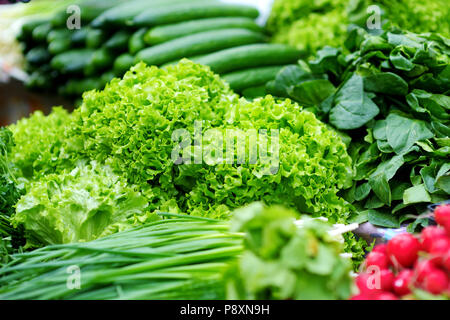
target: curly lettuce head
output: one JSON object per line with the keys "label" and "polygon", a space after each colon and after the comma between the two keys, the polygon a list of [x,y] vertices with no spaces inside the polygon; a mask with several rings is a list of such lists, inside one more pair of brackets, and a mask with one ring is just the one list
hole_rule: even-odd
{"label": "curly lettuce head", "polygon": [[92,163],[91,165],[81,165],[70,171],[65,171],[60,174],[49,174],[32,183],[27,193],[17,203],[16,213],[12,220],[14,225],[24,225],[29,246],[82,242],[88,241],[130,228],[134,225],[140,224],[152,217],[145,210],[147,206],[147,200],[132,186],[128,185],[124,179],[112,173],[109,168]]}
{"label": "curly lettuce head", "polygon": [[318,0],[314,1],[304,0],[300,1],[294,0],[277,0],[274,4],[271,14],[267,24],[267,28],[273,35],[272,41],[291,45],[303,50],[307,53],[312,54],[318,49],[326,45],[333,46],[341,44],[345,38],[348,21],[346,11],[348,0]]}
{"label": "curly lettuce head", "polygon": [[[345,221],[347,210],[345,201],[336,196],[340,189],[347,187],[351,184],[351,159],[347,154],[345,145],[334,131],[330,130],[311,113],[288,100],[280,102],[275,101],[271,96],[251,102],[242,99],[236,104],[230,106],[224,118],[224,124],[216,129],[225,143],[220,159],[227,156],[227,152],[235,150],[235,157],[245,159],[244,163],[231,165],[223,161],[212,166],[180,165],[177,180],[193,182],[186,194],[186,206],[189,212],[196,214],[211,212],[211,214],[226,213],[228,209],[236,208],[260,199],[269,204],[282,204],[316,216],[324,216],[333,221]],[[233,140],[226,140],[231,132],[240,141],[242,148]],[[258,151],[268,150],[266,158]],[[252,151],[256,161],[250,162]],[[279,149],[275,151],[276,142]],[[237,153],[245,148],[245,152]]]}
{"label": "curly lettuce head", "polygon": [[[71,151],[110,166],[115,173],[125,177],[129,183],[137,185],[150,202],[150,210],[180,212],[226,219],[233,209],[256,200],[262,200],[268,203],[281,203],[295,207],[302,212],[330,217],[333,221],[344,221],[348,210],[345,202],[336,195],[340,189],[347,186],[351,176],[351,161],[341,140],[335,132],[329,129],[311,113],[302,110],[299,106],[288,101],[278,103],[271,96],[252,102],[241,100],[229,89],[228,85],[206,67],[185,60],[178,64],[164,69],[137,64],[121,79],[114,79],[104,90],[85,93],[83,105],[74,112],[74,125],[68,133]],[[267,173],[270,169],[270,163],[231,160],[212,163],[207,162],[208,149],[217,150],[214,146],[219,140],[208,140],[205,134],[210,129],[214,129],[222,138],[226,138],[226,131],[235,129],[246,134],[252,130],[279,130],[279,162],[275,171]],[[195,154],[195,148],[203,145],[201,162],[175,163],[173,156],[174,149],[181,146],[173,134],[178,130],[184,130],[188,137],[187,144],[182,147],[190,155]],[[201,133],[196,132],[196,121],[202,121]],[[203,135],[201,144],[195,139],[198,134]],[[255,144],[260,148],[264,141],[258,139]],[[245,154],[249,155],[249,145],[244,145]]]}
{"label": "curly lettuce head", "polygon": [[300,19],[305,18],[310,14],[315,12],[318,13],[325,13],[337,7],[344,8],[349,0],[275,0],[267,24],[267,28],[270,32],[275,33],[287,28],[294,22]]}
{"label": "curly lettuce head", "polygon": [[43,175],[56,172],[61,170],[65,167],[69,167],[71,162],[68,155],[65,152],[65,132],[67,128],[71,126],[72,117],[70,113],[61,107],[54,107],[50,115],[46,116],[40,111],[37,111],[28,118],[24,118],[9,127],[14,136],[15,143],[10,156],[12,161],[20,171],[18,175],[30,180],[41,177]]}
{"label": "curly lettuce head", "polygon": [[312,13],[305,18],[295,21],[286,32],[277,33],[272,40],[275,42],[288,44],[306,52],[313,53],[325,46],[339,46],[345,40],[347,33],[347,24],[345,12],[343,10],[339,9],[322,14]]}
{"label": "curly lettuce head", "polygon": [[385,18],[387,19],[400,28],[411,32],[420,33],[432,32],[439,33],[446,37],[450,37],[450,2],[447,0],[435,0],[431,1],[415,0],[375,0],[371,1],[366,1],[368,5],[375,4],[379,4],[385,12]]}

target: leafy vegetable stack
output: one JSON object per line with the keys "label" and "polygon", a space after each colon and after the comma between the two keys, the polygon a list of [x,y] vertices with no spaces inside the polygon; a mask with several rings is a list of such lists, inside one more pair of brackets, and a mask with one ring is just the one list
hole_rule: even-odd
{"label": "leafy vegetable stack", "polygon": [[[21,195],[22,191],[17,184],[17,180],[12,172],[13,168],[9,158],[9,154],[14,144],[12,133],[8,129],[0,128],[0,235],[1,255],[6,254],[11,251],[8,244],[11,244],[12,248],[16,248],[23,244],[23,232],[22,228],[14,229],[11,224],[11,218],[15,211],[14,206]],[[3,239],[9,237],[10,242]]]}
{"label": "leafy vegetable stack", "polygon": [[[269,97],[251,103],[237,97],[221,79],[207,68],[188,61],[184,61],[166,69],[148,68],[143,64],[139,64],[126,74],[122,80],[115,79],[101,92],[92,91],[85,94],[83,104],[74,113],[74,124],[68,132],[68,152],[109,165],[116,173],[127,178],[129,183],[136,184],[149,200],[149,209],[180,213],[198,214],[206,216],[226,218],[232,209],[256,200],[264,200],[269,203],[281,203],[298,208],[302,212],[326,216],[335,221],[345,220],[346,213],[345,202],[336,196],[337,192],[351,181],[350,159],[346,153],[346,148],[336,133],[328,129],[309,112],[303,112],[299,106],[289,102],[277,103]],[[172,158],[173,149],[179,144],[173,140],[172,133],[177,129],[186,129],[194,137],[194,120],[203,120],[203,132],[214,127],[224,135],[225,129],[238,129],[245,133],[247,129],[280,129],[279,170],[273,174],[264,175],[260,174],[266,167],[265,163],[251,164],[247,161],[242,164],[221,162],[208,164],[204,161],[200,164],[189,163],[175,164]],[[209,142],[203,137],[204,155]],[[249,147],[247,143],[245,154],[249,155]]]}
{"label": "leafy vegetable stack", "polygon": [[100,166],[94,162],[89,165],[80,165],[70,172],[66,171],[61,174],[48,174],[30,185],[26,194],[19,200],[13,221],[15,225],[23,225],[28,233],[28,245],[55,244],[62,243],[85,242],[114,233],[145,222],[152,217],[144,211],[148,204],[146,199],[122,178],[112,173],[109,168]]}
{"label": "leafy vegetable stack", "polygon": [[349,0],[322,0],[318,1],[304,0],[275,0],[267,25],[267,29],[273,34],[272,42],[285,43],[294,46],[304,51],[309,54],[314,54],[316,50],[326,45],[337,46],[341,44],[345,38],[347,26],[349,21],[345,10]]}
{"label": "leafy vegetable stack", "polygon": [[[308,299],[347,299],[350,294],[350,260],[340,256],[342,248],[339,238],[328,234],[332,228],[325,222],[304,217],[299,227],[295,223],[299,214],[281,207],[263,207],[261,203],[256,203],[235,213],[233,222],[221,221],[190,216],[159,213],[165,219],[89,242],[67,245],[54,245],[13,256],[12,262],[0,268],[0,299],[217,299],[234,298],[237,294],[246,299],[262,298],[269,299],[303,298]],[[80,288],[76,290],[77,280],[75,270],[81,275]],[[236,291],[242,282],[245,286],[244,291]],[[68,280],[68,269],[72,274]]]}
{"label": "leafy vegetable stack", "polygon": [[365,26],[367,19],[367,8],[372,5],[378,5],[381,9],[381,18],[384,23],[388,21],[393,25],[405,30],[412,32],[421,33],[428,32],[439,33],[446,37],[450,37],[450,3],[445,0],[434,0],[430,1],[412,0],[353,0],[349,1],[350,21],[361,26]]}
{"label": "leafy vegetable stack", "polygon": [[302,218],[298,227],[295,223],[296,213],[279,207],[264,208],[259,202],[236,212],[232,225],[232,230],[245,232],[244,244],[245,248],[235,267],[229,270],[229,280],[227,286],[228,299],[280,299],[284,300],[291,299],[305,300],[314,299],[344,299],[349,296],[351,279],[350,275],[351,265],[350,260],[340,256],[342,246],[338,238],[330,235],[330,226],[325,222],[307,217]]}
{"label": "leafy vegetable stack", "polygon": [[[13,149],[12,156],[27,182],[27,194],[19,202],[15,222],[24,224],[30,232],[29,242],[62,243],[88,240],[142,223],[149,217],[144,212],[162,211],[228,219],[233,209],[255,201],[285,205],[314,216],[326,216],[333,222],[346,222],[350,212],[349,204],[337,195],[340,190],[351,186],[351,160],[339,135],[319,121],[314,115],[289,101],[276,102],[271,96],[251,102],[238,98],[221,79],[206,67],[185,60],[176,65],[161,69],[138,64],[121,79],[115,79],[102,91],[85,92],[83,104],[70,115],[58,108],[47,118],[38,113],[11,126],[19,145]],[[195,139],[195,120],[202,120],[203,132],[214,127],[223,137],[227,129],[234,129],[244,135],[250,130],[279,130],[279,157],[274,164],[262,161],[252,164],[247,158],[250,146],[246,143],[246,157],[243,163],[221,161],[210,163],[206,162],[208,149],[216,143],[204,136],[202,140],[204,162],[176,164],[171,156],[180,142],[173,139],[174,130],[185,129]],[[264,148],[263,139],[258,138],[256,142],[259,149]],[[187,147],[185,151],[196,153],[193,145]],[[144,210],[145,206],[140,194],[145,197],[148,207]],[[32,147],[30,141],[40,141]],[[97,167],[91,169],[92,160]],[[275,152],[270,148],[268,155]]]}
{"label": "leafy vegetable stack", "polygon": [[362,212],[359,221],[369,220],[381,226],[395,227],[408,218],[407,214],[413,213],[412,204],[418,213],[422,212],[425,204],[447,199],[450,193],[450,132],[449,93],[450,87],[449,40],[438,35],[430,34],[419,35],[394,30],[385,32],[379,36],[371,36],[361,29],[354,28],[345,43],[350,54],[343,54],[344,48],[338,49],[327,47],[318,52],[317,58],[309,63],[301,62],[299,66],[285,68],[278,74],[277,79],[269,84],[271,91],[277,94],[290,97],[303,105],[311,107],[323,119],[338,129],[346,131],[353,139],[350,150],[356,174],[354,186],[347,194],[347,199],[354,203]]}
{"label": "leafy vegetable stack", "polygon": [[[349,25],[355,25],[366,29],[368,21],[380,21],[380,27],[385,25],[395,26],[401,29],[419,33],[430,32],[439,33],[446,37],[450,37],[450,3],[446,0],[423,1],[419,0],[287,0],[275,0],[267,26],[268,31],[273,34],[272,42],[289,44],[303,50],[310,55],[314,55],[316,51],[326,45],[331,46],[340,46],[344,43]],[[377,34],[381,32],[380,28],[368,30]],[[378,7],[378,11],[367,11],[374,5]]]}

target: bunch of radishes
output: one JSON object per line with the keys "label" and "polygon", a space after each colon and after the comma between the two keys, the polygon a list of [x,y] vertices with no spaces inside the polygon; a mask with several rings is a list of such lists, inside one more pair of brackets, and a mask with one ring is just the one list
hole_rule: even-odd
{"label": "bunch of radishes", "polygon": [[366,258],[364,265],[364,271],[359,274],[356,279],[356,284],[359,290],[359,294],[353,296],[351,300],[383,300],[414,299],[414,293],[417,289],[425,291],[433,295],[445,296],[450,297],[450,204],[438,206],[434,211],[435,219],[439,226],[431,226],[424,228],[419,236],[406,233],[400,234],[391,239],[388,243],[375,246],[373,250]]}

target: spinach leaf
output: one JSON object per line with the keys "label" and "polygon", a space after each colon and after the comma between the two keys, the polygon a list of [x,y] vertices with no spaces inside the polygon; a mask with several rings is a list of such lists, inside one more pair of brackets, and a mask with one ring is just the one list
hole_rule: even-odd
{"label": "spinach leaf", "polygon": [[434,135],[428,128],[426,122],[420,120],[407,118],[395,113],[391,113],[386,119],[386,131],[387,139],[390,145],[397,154],[403,154],[409,151],[412,146],[418,141],[432,138]]}
{"label": "spinach leaf", "polygon": [[375,103],[368,97],[367,93],[365,93],[363,79],[361,76],[354,74],[339,90],[336,95],[334,101],[335,105],[330,114],[330,121],[337,129],[356,129],[361,127],[369,121],[373,119],[379,113],[379,109]]}

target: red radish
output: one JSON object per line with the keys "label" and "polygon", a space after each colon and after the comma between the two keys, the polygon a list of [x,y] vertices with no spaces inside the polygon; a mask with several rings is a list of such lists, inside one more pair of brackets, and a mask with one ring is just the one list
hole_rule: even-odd
{"label": "red radish", "polygon": [[420,248],[420,242],[412,235],[408,233],[404,233],[396,236],[389,241],[387,247],[387,254],[391,261],[393,266],[398,267],[398,265],[404,267],[408,267],[412,266],[417,259]]}
{"label": "red radish", "polygon": [[450,253],[449,253],[444,257],[442,265],[447,271],[448,272],[450,273]]}
{"label": "red radish", "polygon": [[397,296],[390,292],[382,292],[380,293],[379,293],[374,296],[375,300],[399,300]]}
{"label": "red radish", "polygon": [[[377,290],[372,288],[372,287],[369,288],[370,276],[369,274],[365,273],[361,273],[357,276],[356,280],[356,284],[359,289],[361,295],[370,295],[376,292]],[[372,284],[370,284],[370,286],[372,286]]]}
{"label": "red radish", "polygon": [[378,252],[372,252],[367,255],[365,262],[366,262],[366,267],[373,266],[377,266],[381,269],[387,269],[389,264],[389,260],[386,254]]}
{"label": "red radish", "polygon": [[[381,275],[381,271],[379,277],[379,279],[375,278],[377,277],[376,272],[375,274],[361,273],[357,276],[356,280],[356,284],[360,291],[360,294],[368,296],[371,296],[381,291],[382,286]],[[389,281],[384,281],[387,282]]]}
{"label": "red radish", "polygon": [[424,228],[421,233],[421,237],[422,249],[428,252],[430,248],[432,243],[438,239],[447,236],[446,232],[443,228],[435,226],[430,226],[425,228]]}
{"label": "red radish", "polygon": [[446,273],[441,270],[437,269],[435,269],[429,273],[425,276],[423,285],[424,289],[433,294],[439,294],[443,292],[448,288],[449,284],[449,280],[446,274]]}
{"label": "red radish", "polygon": [[443,226],[446,231],[448,236],[450,236],[450,223],[448,220],[447,222],[443,224]]}
{"label": "red radish", "polygon": [[380,280],[381,290],[386,291],[390,291],[392,290],[395,276],[394,275],[391,270],[385,269],[380,271]]}
{"label": "red radish", "polygon": [[396,278],[394,279],[393,286],[393,291],[399,296],[403,296],[411,293],[411,289],[410,287],[412,284],[414,276],[414,271],[410,269],[405,269],[401,271],[400,271]]}
{"label": "red radish", "polygon": [[376,245],[373,249],[372,252],[379,252],[385,254],[386,254],[386,250],[387,246],[386,244],[378,244],[380,245]]}
{"label": "red radish", "polygon": [[450,204],[445,204],[447,205],[442,205],[437,207],[434,212],[436,222],[441,225],[444,226],[449,223],[450,223]]}
{"label": "red radish", "polygon": [[446,237],[444,238],[440,238],[436,240],[431,244],[429,252],[432,256],[433,261],[439,264],[443,264],[444,260],[444,257],[449,254],[450,254],[450,238]]}
{"label": "red radish", "polygon": [[415,264],[415,268],[416,283],[418,284],[422,284],[426,276],[433,271],[437,269],[435,264],[430,260],[420,260]]}

